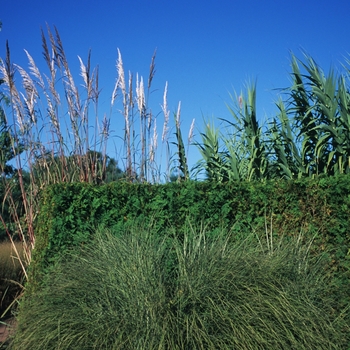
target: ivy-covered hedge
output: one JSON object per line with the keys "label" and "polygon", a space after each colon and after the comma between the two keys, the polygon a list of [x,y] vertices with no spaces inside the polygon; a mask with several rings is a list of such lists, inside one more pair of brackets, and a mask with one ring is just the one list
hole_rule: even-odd
{"label": "ivy-covered hedge", "polygon": [[350,301],[350,292],[348,287],[350,279],[350,176],[344,175],[337,177],[328,177],[315,180],[309,179],[294,181],[272,181],[264,183],[242,182],[222,184],[190,181],[181,183],[171,183],[158,185],[118,182],[100,186],[79,183],[54,185],[47,188],[42,195],[40,211],[36,223],[36,247],[34,251],[31,277],[35,279],[54,262],[58,254],[88,241],[97,226],[112,228],[121,233],[130,225],[139,224],[145,226],[150,225],[161,234],[165,227],[170,226],[176,227],[180,235],[185,222],[190,218],[191,222],[198,225],[202,224],[215,233],[215,229],[224,227],[240,237],[253,230],[264,232],[266,223],[269,230],[272,222],[272,229],[275,235],[284,235],[295,234],[301,231],[308,235],[306,239],[314,238],[312,252],[329,251],[329,273],[334,275],[334,290],[349,296],[345,300]]}

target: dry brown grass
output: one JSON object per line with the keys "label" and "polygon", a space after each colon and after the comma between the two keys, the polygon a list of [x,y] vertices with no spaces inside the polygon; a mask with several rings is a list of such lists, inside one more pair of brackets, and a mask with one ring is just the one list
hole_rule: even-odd
{"label": "dry brown grass", "polygon": [[[12,243],[8,241],[0,243],[0,318],[1,318],[8,314],[10,309],[14,305],[17,298],[22,292],[23,272],[19,258],[24,262],[23,255],[23,244],[20,242],[16,242]],[[19,257],[16,254],[16,250],[17,250]]]}

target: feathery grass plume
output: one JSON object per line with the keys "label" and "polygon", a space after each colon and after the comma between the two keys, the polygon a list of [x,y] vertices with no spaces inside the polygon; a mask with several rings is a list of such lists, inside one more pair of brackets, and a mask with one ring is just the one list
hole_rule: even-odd
{"label": "feathery grass plume", "polygon": [[[55,35],[55,39],[52,43],[57,55],[57,59],[59,60],[60,64],[62,64],[66,73],[70,71],[67,59],[66,58],[65,51],[63,47],[63,44],[58,31],[56,27],[54,26]],[[51,34],[50,39],[54,38],[53,37]]]}
{"label": "feathery grass plume", "polygon": [[148,91],[150,90],[153,79],[156,71],[155,68],[155,62],[156,54],[156,50],[155,50],[151,60],[149,75],[148,80]]}
{"label": "feathery grass plume", "polygon": [[80,75],[83,79],[85,86],[84,86],[87,91],[89,97],[90,96],[92,95],[92,89],[93,75],[90,79],[90,67],[91,49],[88,54],[88,56],[87,65],[84,64],[80,56],[78,56],[78,59],[80,63]]}
{"label": "feathery grass plume", "polygon": [[180,122],[181,106],[181,101],[179,101],[177,110],[175,120],[177,129],[178,128],[180,128]]}
{"label": "feathery grass plume", "polygon": [[129,75],[128,86],[129,90],[128,94],[129,106],[130,110],[132,110],[134,106],[133,91],[133,75],[129,70]]}
{"label": "feathery grass plume", "polygon": [[[50,55],[49,50],[44,32],[41,30],[42,43],[44,59],[49,69],[50,73],[50,77],[45,76],[49,86],[49,90],[54,100],[56,105],[60,105],[61,101],[60,100],[59,94],[56,88],[55,89],[56,75],[56,71],[55,66],[56,64],[59,68],[61,67],[57,65],[57,56],[55,52],[54,45],[55,45],[54,40],[51,40],[51,36],[50,36],[50,40],[52,49],[52,56]],[[49,29],[48,27],[48,31],[49,35],[52,35]]]}
{"label": "feathery grass plume", "polygon": [[145,96],[144,88],[143,77],[141,76],[139,81],[139,77],[137,73],[136,80],[136,99],[139,112],[140,115],[144,115],[146,109]]}
{"label": "feathery grass plume", "polygon": [[54,72],[54,61],[53,57],[51,60],[51,55],[50,55],[48,47],[47,42],[43,29],[41,27],[41,35],[43,51],[44,60],[48,66],[49,70],[51,74]]}
{"label": "feathery grass plume", "polygon": [[30,127],[29,123],[36,124],[37,120],[35,113],[35,106],[36,100],[39,95],[35,85],[32,79],[28,73],[21,67],[15,64],[16,69],[19,73],[22,79],[22,85],[26,93],[26,96],[22,92],[21,95],[25,105],[25,108],[30,119],[30,120],[26,121],[23,130],[29,131]]}
{"label": "feathery grass plume", "polygon": [[10,55],[10,51],[8,41],[6,41],[6,57],[4,62],[2,58],[1,61],[2,62],[1,67],[2,79],[8,88],[11,95],[14,87],[14,83],[15,67],[11,62]]}
{"label": "feathery grass plume", "polygon": [[[34,152],[40,152],[40,142],[39,138],[41,125],[38,125],[38,120],[41,116],[40,112],[37,107],[38,102],[40,98],[39,88],[43,92],[47,99],[48,109],[52,108],[50,105],[51,100],[47,94],[44,81],[41,74],[32,56],[25,50],[29,65],[29,70],[28,72],[21,67],[16,65],[17,70],[22,78],[22,85],[26,94],[25,95],[21,94],[24,102],[26,111],[29,118],[26,122],[25,131],[22,135],[22,138],[26,138],[25,145],[26,143],[26,148],[30,148]],[[28,159],[29,163],[29,169],[32,165],[32,159],[34,157],[29,155]]]}
{"label": "feathery grass plume", "polygon": [[98,65],[95,69],[94,67],[93,74],[94,77],[93,82],[95,83],[92,90],[92,98],[93,100],[97,105],[100,93],[99,86],[99,67]]}
{"label": "feathery grass plume", "polygon": [[[168,109],[167,98],[168,86],[168,82],[166,82],[163,97],[163,103],[161,107],[164,117],[163,127],[161,141],[162,139],[163,146],[165,142],[166,143],[165,148],[166,146],[166,171],[165,178],[166,176],[166,181],[169,181],[170,177],[170,161],[169,148],[168,139],[167,139],[169,127],[168,128],[169,122],[169,118],[170,112]],[[162,160],[162,153],[160,157],[160,163]]]}
{"label": "feathery grass plume", "polygon": [[116,50],[118,51],[117,68],[118,79],[117,80],[118,86],[116,85],[113,93],[112,100],[114,103],[114,97],[119,87],[122,93],[123,114],[125,126],[124,133],[125,131],[124,142],[127,154],[126,157],[127,162],[126,169],[127,174],[128,178],[132,178],[133,171],[132,167],[131,142],[131,132],[129,110],[130,104],[126,87],[125,76],[122,58],[119,48]]}
{"label": "feathery grass plume", "polygon": [[29,71],[32,76],[36,78],[35,84],[36,83],[42,89],[44,89],[45,86],[44,81],[40,72],[34,60],[27,50],[24,50],[25,53],[29,62]]}
{"label": "feathery grass plume", "polygon": [[103,135],[104,138],[108,138],[108,137],[110,133],[110,120],[111,119],[107,118],[106,114],[104,114],[104,117],[102,121],[102,128],[100,130],[100,134]]}
{"label": "feathery grass plume", "polygon": [[[51,43],[52,55],[52,62],[54,65],[52,65],[51,69],[54,69],[54,66],[55,64],[60,71],[61,69],[61,63],[59,53],[57,49],[56,42],[51,30],[48,24],[46,24],[47,32],[49,37],[50,45]],[[43,42],[44,54],[45,58],[50,57],[48,56],[47,55],[48,50],[45,50],[45,46],[47,49],[47,43],[42,29],[42,38]]]}
{"label": "feathery grass plume", "polygon": [[168,131],[169,118],[170,112],[168,109],[167,101],[168,83],[169,82],[166,82],[164,92],[163,99],[163,103],[161,106],[162,111],[164,115],[164,120],[162,136],[162,141],[163,143],[166,139]]}
{"label": "feathery grass plume", "polygon": [[[55,31],[55,38],[49,28],[48,31],[50,40],[54,55],[55,63],[60,70],[67,104],[68,110],[68,114],[70,118],[70,126],[72,130],[73,139],[71,142],[73,146],[73,153],[78,154],[77,160],[81,170],[83,167],[81,154],[82,156],[84,153],[84,141],[85,136],[80,127],[80,123],[84,120],[84,116],[82,114],[81,101],[78,90],[74,82],[65,53],[59,33],[56,27],[54,27]],[[79,174],[82,178],[86,177],[83,173]]]}
{"label": "feathery grass plume", "polygon": [[[13,83],[9,95],[13,96],[11,106],[14,111],[13,115],[17,116],[21,135],[26,137],[27,154],[25,160],[30,172],[31,180],[35,181],[30,184],[30,193],[22,195],[31,203],[24,204],[27,220],[28,230],[31,230],[31,218],[34,218],[34,207],[35,193],[49,182],[78,180],[89,181],[89,178],[93,179],[96,175],[83,173],[95,168],[87,166],[89,161],[84,155],[89,148],[88,119],[89,103],[93,100],[97,113],[98,85],[98,70],[94,70],[90,75],[90,53],[86,67],[80,58],[80,61],[86,96],[82,105],[77,87],[76,87],[65,56],[62,43],[56,30],[56,39],[48,27],[49,36],[52,52],[52,58],[43,30],[42,37],[44,57],[50,72],[49,76],[41,74],[30,54],[25,50],[29,63],[29,72],[18,66],[11,65],[9,57],[9,49],[7,56],[8,67],[12,69],[11,73],[12,77],[15,71],[19,72],[22,78],[25,94],[19,94]],[[74,140],[74,148],[67,144],[68,139],[64,140],[60,127],[59,116],[59,109],[61,103],[56,83],[56,66],[62,77],[63,89],[67,103],[71,122],[67,129],[73,130]],[[40,111],[37,106],[40,93],[46,97],[46,107],[49,124],[43,123],[44,129],[33,132],[31,123],[36,121],[34,111]],[[44,133],[47,125],[48,131],[52,136],[52,150],[38,144],[40,135]],[[16,157],[19,178],[21,183],[22,174],[21,157]],[[67,151],[76,154],[68,163],[66,157]],[[6,68],[6,62],[3,62],[4,73],[10,72]],[[55,158],[57,154],[61,157],[60,162]],[[25,233],[22,228],[18,228],[19,232]],[[47,80],[46,88],[43,77]],[[37,114],[45,118],[45,114]],[[45,105],[44,100],[39,101]],[[25,119],[29,115],[31,119]],[[14,137],[15,141],[19,137]],[[71,170],[71,175],[67,175]]]}
{"label": "feathery grass plume", "polygon": [[[111,107],[113,107],[119,88],[121,90],[123,109],[122,113],[125,120],[125,124],[124,145],[126,153],[126,171],[129,178],[132,179],[137,175],[139,181],[147,181],[149,176],[153,178],[152,171],[149,167],[150,157],[153,163],[156,158],[154,152],[156,148],[153,138],[155,133],[154,128],[155,117],[150,109],[148,109],[148,104],[150,93],[151,84],[153,80],[155,72],[155,52],[152,58],[147,85],[145,88],[144,78],[137,73],[136,78],[135,96],[133,96],[133,76],[129,71],[129,84],[127,89],[122,59],[119,49],[118,50],[118,56],[117,65],[118,79],[113,91],[111,101]],[[136,136],[136,128],[139,127],[139,132]],[[134,112],[134,106],[137,107],[135,115]],[[134,119],[137,115],[138,120]],[[145,90],[147,87],[147,93]]]}
{"label": "feathery grass plume", "polygon": [[[78,55],[78,57],[80,64],[80,74],[84,82],[83,86],[86,92],[86,96],[82,113],[82,127],[84,130],[85,148],[84,155],[89,149],[89,112],[90,102],[96,98],[95,90],[93,88],[93,83],[95,78],[94,75],[95,71],[90,72],[90,68],[91,50],[89,50],[87,61],[87,64],[85,65],[82,60]],[[98,121],[97,119],[95,122],[95,128],[97,127]],[[95,145],[97,140],[96,139],[97,136],[95,132]]]}
{"label": "feathery grass plume", "polygon": [[[24,118],[24,114],[25,114],[23,105],[21,100],[20,95],[15,85],[14,77],[16,70],[16,66],[11,63],[10,55],[10,51],[8,41],[6,41],[6,56],[5,61],[1,60],[0,70],[4,84],[7,86],[10,97],[10,102],[13,115],[16,115],[17,120],[17,124],[20,129],[20,131],[24,130],[25,121]],[[14,125],[14,131],[16,137],[17,135],[17,131],[15,123]]]}
{"label": "feathery grass plume", "polygon": [[125,107],[127,104],[127,96],[125,80],[125,76],[124,71],[122,57],[119,48],[117,50],[118,54],[117,65],[116,64],[117,69],[118,79],[118,87],[121,89],[123,97],[123,106]]}
{"label": "feathery grass plume", "polygon": [[188,142],[187,153],[187,155],[189,151],[189,147],[191,143],[194,136],[194,130],[195,122],[195,118],[193,118],[193,119],[190,126],[188,137]]}

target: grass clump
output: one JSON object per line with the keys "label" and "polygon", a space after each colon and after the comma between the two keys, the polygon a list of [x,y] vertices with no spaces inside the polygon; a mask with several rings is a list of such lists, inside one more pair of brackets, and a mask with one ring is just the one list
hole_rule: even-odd
{"label": "grass clump", "polygon": [[253,236],[241,242],[234,241],[227,232],[222,231],[214,237],[203,230],[188,230],[180,240],[173,231],[161,237],[150,230],[134,229],[120,236],[103,230],[97,232],[92,243],[84,247],[78,252],[71,252],[54,266],[43,287],[34,295],[28,295],[20,305],[17,332],[10,346],[11,349],[109,349],[318,349],[341,349],[340,326],[328,316],[327,283],[321,273],[322,263],[309,260],[307,249],[297,241],[284,242],[272,250],[264,248]]}

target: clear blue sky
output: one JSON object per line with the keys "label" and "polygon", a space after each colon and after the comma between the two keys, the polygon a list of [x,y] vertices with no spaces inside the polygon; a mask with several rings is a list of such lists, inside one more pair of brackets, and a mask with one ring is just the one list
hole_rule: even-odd
{"label": "clear blue sky", "polygon": [[[0,15],[3,25],[0,35],[0,57],[4,57],[6,39],[10,45],[12,61],[27,68],[27,60],[23,49],[28,50],[39,67],[43,64],[40,28],[49,25],[58,29],[76,81],[79,82],[79,64],[77,55],[86,60],[88,49],[92,49],[92,65],[100,67],[101,108],[109,112],[109,104],[116,77],[117,47],[121,51],[125,69],[147,77],[152,54],[157,47],[156,72],[152,88],[159,90],[151,96],[150,105],[155,113],[160,110],[165,82],[169,83],[168,102],[171,111],[175,112],[180,100],[183,133],[186,137],[192,119],[196,117],[197,135],[203,124],[202,117],[230,118],[224,102],[230,102],[229,93],[240,92],[247,80],[257,80],[257,104],[260,120],[271,117],[276,110],[273,105],[277,95],[274,89],[288,86],[290,67],[289,52],[294,52],[298,57],[302,57],[301,48],[311,55],[325,71],[332,65],[339,67],[350,51],[350,2],[345,0],[296,0],[290,1],[278,0],[208,0],[204,1],[184,0],[62,0],[58,1],[18,0],[1,0]],[[194,162],[195,155],[190,156],[190,161]]]}

